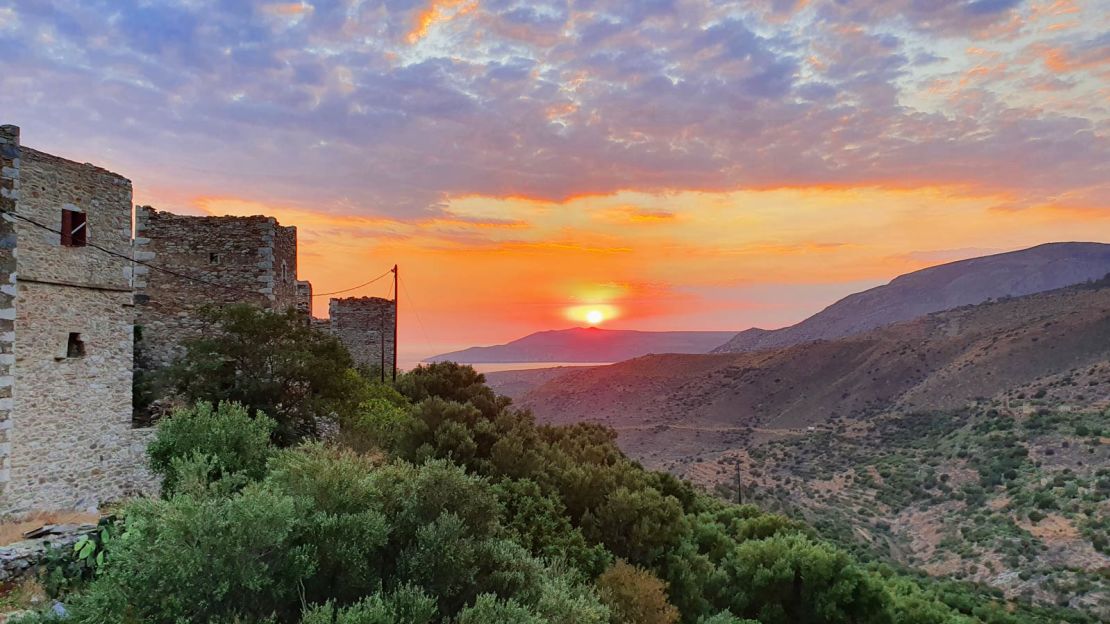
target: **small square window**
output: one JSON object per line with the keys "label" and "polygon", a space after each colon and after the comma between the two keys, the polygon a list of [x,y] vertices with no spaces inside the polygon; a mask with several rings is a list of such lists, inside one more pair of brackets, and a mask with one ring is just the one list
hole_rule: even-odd
{"label": "small square window", "polygon": [[73,210],[63,209],[62,213],[61,236],[61,245],[71,247],[84,247],[87,243],[87,221],[85,213]]}
{"label": "small square window", "polygon": [[66,355],[67,358],[78,358],[86,355],[85,344],[79,332],[69,332],[68,337]]}
{"label": "small square window", "polygon": [[209,253],[209,263],[212,265],[216,265],[220,264],[220,257],[218,253]]}

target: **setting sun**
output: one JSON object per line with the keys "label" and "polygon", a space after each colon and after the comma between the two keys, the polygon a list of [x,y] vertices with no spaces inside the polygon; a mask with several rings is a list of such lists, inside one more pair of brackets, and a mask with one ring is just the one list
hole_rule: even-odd
{"label": "setting sun", "polygon": [[610,304],[599,304],[598,303],[568,307],[565,311],[565,317],[569,320],[579,323],[584,323],[588,325],[595,326],[616,319],[621,316],[617,306]]}

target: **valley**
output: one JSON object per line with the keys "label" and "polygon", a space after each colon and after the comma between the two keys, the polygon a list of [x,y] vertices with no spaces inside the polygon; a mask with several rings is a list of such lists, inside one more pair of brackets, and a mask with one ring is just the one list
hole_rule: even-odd
{"label": "valley", "polygon": [[726,499],[750,502],[800,519],[864,559],[947,579],[978,583],[1001,596],[1023,604],[1062,607],[1110,616],[1110,366],[1110,279],[953,309],[842,338],[756,352],[650,356],[601,367],[527,372],[513,377],[492,372],[489,383],[549,423],[598,422],[616,429],[620,448],[649,468],[670,472]]}

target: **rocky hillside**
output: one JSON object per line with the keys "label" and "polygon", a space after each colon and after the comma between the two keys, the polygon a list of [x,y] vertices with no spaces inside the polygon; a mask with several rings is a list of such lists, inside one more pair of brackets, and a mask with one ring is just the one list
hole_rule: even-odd
{"label": "rocky hillside", "polygon": [[[1065,377],[1037,381],[1033,395],[1002,397],[959,410],[895,414],[830,430],[800,432],[771,441],[691,456],[669,466],[674,472],[732,499],[735,495],[738,464],[744,499],[809,520],[821,531],[863,556],[905,565],[934,575],[974,581],[994,587],[1012,600],[1036,604],[1061,605],[1110,618],[1110,453],[1110,413],[1096,403],[1110,396],[1110,368],[1105,363],[1068,372]],[[1064,405],[1051,398],[1061,388],[1073,388],[1072,403]]]}
{"label": "rocky hillside", "polygon": [[1110,272],[1110,245],[1095,243],[1051,243],[1023,250],[949,263],[900,276],[888,284],[846,297],[813,316],[795,325],[777,330],[750,329],[740,333],[718,348],[718,352],[745,352],[788,346],[808,341],[840,338],[930,313],[1007,297],[1014,297],[1047,291],[1100,278]]}
{"label": "rocky hillside", "polygon": [[836,340],[805,343],[782,349],[733,354],[647,356],[608,366],[568,371],[517,397],[518,402],[532,408],[540,420],[560,423],[593,420],[617,427],[671,425],[789,429],[833,423],[848,416],[876,414],[893,409],[947,409],[1077,367],[1093,364],[1110,357],[1110,280],[1093,284],[955,309]]}
{"label": "rocky hillside", "polygon": [[573,328],[573,329],[538,332],[506,344],[486,347],[474,347],[433,357],[427,361],[451,361],[463,363],[554,362],[577,362],[592,363],[620,361],[653,353],[707,353],[732,336],[734,332],[696,331],[679,331],[655,332],[590,328]]}

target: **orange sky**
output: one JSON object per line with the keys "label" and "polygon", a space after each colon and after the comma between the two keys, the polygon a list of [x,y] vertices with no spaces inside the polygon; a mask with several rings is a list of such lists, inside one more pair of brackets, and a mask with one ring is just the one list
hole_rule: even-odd
{"label": "orange sky", "polygon": [[[470,345],[503,342],[536,330],[583,325],[582,308],[599,308],[612,318],[601,325],[614,328],[739,330],[753,325],[774,327],[795,322],[839,297],[909,271],[942,262],[1061,240],[1110,240],[1110,212],[1045,206],[1007,211],[1005,197],[966,195],[952,189],[892,190],[853,188],[704,193],[688,192],[655,195],[627,192],[555,203],[530,200],[469,197],[450,202],[449,215],[416,222],[321,213],[227,198],[197,198],[194,205],[204,213],[244,215],[266,213],[299,227],[301,275],[311,279],[317,292],[336,290],[378,275],[396,261],[409,294],[402,293],[402,347],[410,358]],[[388,279],[354,294],[388,296]],[[315,313],[326,317],[326,298],[317,298]]]}

